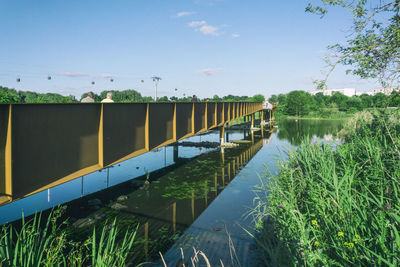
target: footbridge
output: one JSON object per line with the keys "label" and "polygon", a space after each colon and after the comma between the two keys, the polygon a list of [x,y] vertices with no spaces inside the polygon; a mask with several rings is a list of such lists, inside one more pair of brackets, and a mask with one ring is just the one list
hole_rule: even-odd
{"label": "footbridge", "polygon": [[213,129],[220,129],[222,138],[224,125],[243,116],[254,124],[255,113],[259,112],[261,120],[272,118],[272,110],[263,110],[262,103],[246,102],[229,102],[220,103],[208,102],[206,103],[93,103],[83,104],[79,103],[69,104],[0,104],[0,205],[5,204],[66,182],[117,163],[203,132]]}

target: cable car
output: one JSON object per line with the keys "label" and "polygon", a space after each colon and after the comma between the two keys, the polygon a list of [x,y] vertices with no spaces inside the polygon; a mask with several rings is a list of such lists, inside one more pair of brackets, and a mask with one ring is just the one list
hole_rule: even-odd
{"label": "cable car", "polygon": [[51,76],[50,75],[46,78],[49,80],[51,80]]}
{"label": "cable car", "polygon": [[112,78],[111,77],[110,82],[113,82],[115,80]]}
{"label": "cable car", "polygon": [[20,82],[21,80],[22,79],[18,78],[17,77],[16,82]]}
{"label": "cable car", "polygon": [[94,85],[95,83],[96,82],[92,81],[91,84]]}

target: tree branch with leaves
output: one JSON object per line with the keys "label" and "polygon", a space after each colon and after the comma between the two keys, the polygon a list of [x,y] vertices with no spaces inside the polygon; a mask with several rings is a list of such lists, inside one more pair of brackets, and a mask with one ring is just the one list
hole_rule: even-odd
{"label": "tree branch with leaves", "polygon": [[384,86],[392,86],[400,81],[400,0],[391,1],[379,0],[320,0],[321,5],[314,6],[310,2],[306,8],[306,11],[323,17],[326,16],[330,7],[338,6],[349,10],[352,14],[353,18],[353,22],[350,35],[348,36],[345,44],[337,44],[327,47],[333,52],[327,57],[328,71],[323,80],[315,82],[317,86],[320,90],[326,88],[326,82],[330,75],[337,65],[341,64],[349,67],[345,73],[350,73],[364,79],[372,78],[377,80]]}

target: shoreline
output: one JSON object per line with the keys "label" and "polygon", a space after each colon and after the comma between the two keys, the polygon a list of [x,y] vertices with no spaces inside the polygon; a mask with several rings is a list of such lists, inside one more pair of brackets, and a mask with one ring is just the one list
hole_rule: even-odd
{"label": "shoreline", "polygon": [[313,117],[307,118],[309,117],[304,117],[288,116],[285,116],[281,117],[275,117],[275,120],[282,119],[289,119],[306,120],[347,120],[351,118],[352,117],[336,118],[327,118]]}

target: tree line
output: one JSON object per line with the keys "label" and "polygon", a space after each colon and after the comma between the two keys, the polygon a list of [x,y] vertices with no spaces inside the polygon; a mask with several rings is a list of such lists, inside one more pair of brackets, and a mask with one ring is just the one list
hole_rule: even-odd
{"label": "tree line", "polygon": [[[76,103],[87,96],[87,93],[82,94],[80,100],[73,96],[65,96],[55,93],[41,93],[26,91],[19,91],[5,87],[0,86],[0,103]],[[143,96],[138,91],[131,89],[119,91],[115,90],[102,91],[100,94],[93,93],[95,102],[99,102],[106,97],[108,92],[112,92],[114,102],[120,103],[135,102],[154,102],[154,98],[147,96]],[[239,96],[229,95],[222,97],[215,95],[211,98],[198,99],[198,101],[223,102],[236,102],[240,101],[257,102],[263,102],[265,99],[263,95],[257,94],[252,97],[244,96]],[[192,96],[179,97],[175,96],[170,97],[165,96],[158,98],[158,102],[189,102],[192,100]]]}
{"label": "tree line", "polygon": [[374,95],[363,94],[359,96],[355,95],[356,96],[349,97],[338,92],[333,93],[331,97],[322,93],[318,93],[314,95],[304,91],[293,91],[286,94],[273,95],[268,99],[272,103],[279,103],[276,111],[277,111],[279,115],[300,116],[330,117],[356,113],[355,112],[370,108],[400,107],[400,91],[394,90],[389,96],[382,93],[378,93]]}

